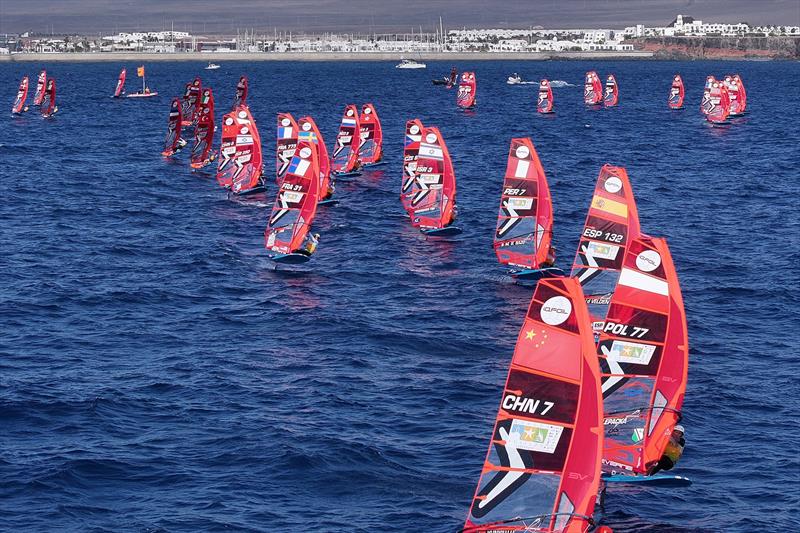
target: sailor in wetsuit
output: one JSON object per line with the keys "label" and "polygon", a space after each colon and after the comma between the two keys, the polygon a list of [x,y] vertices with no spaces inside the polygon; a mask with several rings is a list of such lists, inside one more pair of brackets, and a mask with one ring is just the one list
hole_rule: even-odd
{"label": "sailor in wetsuit", "polygon": [[318,244],[320,235],[318,233],[312,234],[313,233],[308,233],[302,245],[295,253],[301,254],[310,257],[314,252]]}
{"label": "sailor in wetsuit", "polygon": [[652,475],[662,470],[666,471],[671,470],[681,457],[685,445],[684,430],[683,425],[677,424],[673,430],[663,454],[659,461],[648,469],[648,475]]}
{"label": "sailor in wetsuit", "polygon": [[554,246],[550,245],[548,251],[545,261],[542,261],[541,268],[547,268],[555,266],[556,256],[556,250]]}

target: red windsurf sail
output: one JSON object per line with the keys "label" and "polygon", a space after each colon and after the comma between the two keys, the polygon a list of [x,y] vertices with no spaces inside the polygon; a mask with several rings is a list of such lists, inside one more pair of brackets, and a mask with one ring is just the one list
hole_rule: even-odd
{"label": "red windsurf sail", "polygon": [[643,237],[632,241],[627,251],[617,285],[597,347],[601,370],[601,380],[604,399],[605,435],[603,470],[624,474],[645,474],[661,457],[675,425],[679,419],[686,386],[688,366],[688,343],[686,319],[678,278],[666,241],[662,238]]}
{"label": "red windsurf sail", "polygon": [[174,98],[171,104],[168,121],[168,130],[164,142],[164,147],[162,153],[163,157],[169,157],[173,155],[180,149],[179,145],[181,142],[182,112],[181,100],[178,98]]}
{"label": "red windsurf sail", "polygon": [[25,105],[26,100],[29,86],[29,80],[27,76],[24,76],[21,81],[18,89],[18,93],[12,107],[12,114],[20,114],[26,110]]}
{"label": "red windsurf sail", "polygon": [[724,79],[724,84],[729,94],[730,106],[730,116],[735,116],[742,115],[744,112],[742,105],[744,102],[746,106],[746,98],[741,81],[738,75],[727,75]]}
{"label": "red windsurf sail", "polygon": [[244,194],[263,189],[264,185],[262,176],[263,166],[260,138],[255,122],[247,106],[242,105],[223,117],[222,139],[217,174],[217,179],[220,185],[231,190],[235,194]]}
{"label": "red windsurf sail", "polygon": [[248,97],[249,84],[247,76],[243,75],[238,82],[236,88],[235,96],[232,108],[232,111],[234,111],[241,106],[246,105],[247,95]]}
{"label": "red windsurf sail", "polygon": [[472,533],[519,531],[561,533],[584,533],[590,528],[600,481],[602,449],[602,404],[596,351],[583,293],[578,281],[567,278],[546,278],[538,282],[517,342],[478,486],[462,531]]}
{"label": "red windsurf sail", "polygon": [[584,88],[584,102],[588,105],[598,105],[602,102],[603,98],[602,85],[598,76],[595,71],[586,72]]}
{"label": "red windsurf sail", "polygon": [[733,76],[733,81],[736,85],[738,89],[738,105],[737,114],[742,115],[746,112],[747,102],[747,94],[743,82],[738,74]]}
{"label": "red windsurf sail", "polygon": [[335,185],[331,176],[331,165],[329,155],[323,138],[313,118],[309,116],[301,118],[298,122],[299,126],[298,141],[303,140],[309,141],[316,145],[317,151],[320,175],[320,179],[318,197],[320,202],[332,198],[335,189]]}
{"label": "red windsurf sail", "polygon": [[47,85],[44,97],[40,109],[42,117],[50,117],[57,112],[56,99],[56,83],[54,78],[49,78],[47,81]]}
{"label": "red windsurf sail", "polygon": [[544,170],[530,138],[514,138],[511,142],[497,222],[494,244],[495,252],[500,263],[514,267],[536,269],[546,260],[550,246],[552,235],[553,214],[550,193]]}
{"label": "red windsurf sail", "polygon": [[45,97],[46,90],[47,84],[47,77],[46,70],[42,70],[39,75],[37,81],[36,91],[34,97],[34,105],[39,106],[41,105]]}
{"label": "red windsurf sail", "polygon": [[380,121],[373,104],[368,103],[363,105],[359,121],[360,123],[360,144],[358,149],[359,159],[362,165],[374,164],[382,160],[382,130]]}
{"label": "red windsurf sail", "polygon": [[476,102],[476,79],[474,71],[462,72],[456,98],[458,106],[462,108],[470,108],[474,106]]}
{"label": "red windsurf sail", "polygon": [[626,252],[632,241],[641,236],[637,207],[631,186],[625,169],[606,164],[601,168],[571,272],[571,277],[577,278],[582,285],[592,320],[592,326],[597,333],[602,329],[610,301],[616,285]]}
{"label": "red windsurf sail", "polygon": [[709,122],[716,123],[725,123],[729,117],[731,104],[728,91],[724,83],[716,80],[712,83],[709,95],[709,106],[706,118]]}
{"label": "red windsurf sail", "polygon": [[336,145],[332,155],[332,172],[342,174],[353,172],[358,169],[358,159],[359,155],[358,150],[360,126],[359,114],[355,105],[349,104],[345,109],[337,136],[336,141]]}
{"label": "red windsurf sail", "polygon": [[618,105],[618,91],[619,91],[617,82],[613,74],[608,74],[605,85],[605,91],[603,101],[605,107],[612,107]]}
{"label": "red windsurf sail", "polygon": [[212,162],[213,158],[210,155],[212,148],[215,128],[214,123],[214,102],[213,93],[210,88],[204,88],[201,99],[199,101],[199,116],[195,129],[194,140],[191,153],[191,167],[195,169],[203,168]]}
{"label": "red windsurf sail", "polygon": [[553,106],[553,95],[551,86],[549,80],[543,78],[540,83],[537,104],[537,111],[540,113],[551,113]]}
{"label": "red windsurf sail", "polygon": [[118,80],[115,91],[113,97],[118,98],[124,94],[124,90],[126,78],[126,70],[124,67],[119,74]]}
{"label": "red windsurf sail", "polygon": [[673,79],[669,95],[668,102],[670,109],[680,109],[683,107],[684,95],[684,87],[682,79],[680,75],[676,74]]}
{"label": "red windsurf sail", "polygon": [[200,116],[201,106],[202,83],[200,78],[198,76],[186,86],[186,90],[184,103],[184,107],[182,111],[184,127],[189,126],[196,125]]}
{"label": "red windsurf sail", "polygon": [[414,187],[420,142],[422,138],[423,126],[419,118],[407,121],[405,130],[404,151],[403,178],[401,186],[400,197],[403,207],[410,217],[413,211],[411,203],[415,194]]}
{"label": "red windsurf sail", "polygon": [[412,213],[411,214],[412,224],[423,229],[434,229],[443,228],[451,224],[455,218],[456,200],[456,182],[452,162],[444,140],[437,127],[426,127],[423,131],[419,149],[411,202]]}
{"label": "red windsurf sail", "polygon": [[298,133],[299,129],[297,123],[291,114],[287,113],[279,113],[277,117],[276,158],[276,182],[280,184],[286,173],[296,150],[298,139]]}
{"label": "red windsurf sail", "polygon": [[316,145],[312,142],[304,139],[299,141],[295,152],[279,189],[265,233],[265,247],[276,254],[288,254],[294,252],[300,248],[309,230],[315,216],[318,201],[319,169]]}
{"label": "red windsurf sail", "polygon": [[708,115],[712,107],[711,98],[711,89],[713,85],[716,81],[714,76],[708,76],[705,84],[704,89],[703,95],[701,103],[701,113],[704,115]]}

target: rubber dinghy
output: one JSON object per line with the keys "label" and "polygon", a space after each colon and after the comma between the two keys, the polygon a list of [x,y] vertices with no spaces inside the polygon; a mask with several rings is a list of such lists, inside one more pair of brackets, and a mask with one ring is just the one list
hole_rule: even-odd
{"label": "rubber dinghy", "polygon": [[550,266],[546,266],[550,251],[552,234],[553,214],[550,192],[545,173],[532,142],[529,138],[516,138],[511,140],[508,160],[501,197],[494,240],[494,249],[499,262],[511,268],[510,275],[517,279],[533,281],[543,277],[564,276],[563,270]]}
{"label": "rubber dinghy", "polygon": [[125,92],[126,73],[126,69],[124,67],[119,74],[118,81],[112,98],[120,98]]}
{"label": "rubber dinghy", "polygon": [[303,140],[309,141],[316,146],[318,158],[320,178],[318,193],[318,205],[329,205],[337,202],[332,198],[335,191],[335,182],[331,173],[331,163],[327,148],[325,144],[324,139],[314,120],[311,116],[301,117],[298,122],[299,126],[298,141]]}
{"label": "rubber dinghy", "polygon": [[314,143],[304,139],[299,141],[297,148],[278,192],[265,233],[265,245],[270,254],[270,259],[278,263],[295,264],[307,262],[310,258],[310,252],[303,249],[316,213],[318,196],[319,174],[318,154]]}
{"label": "rubber dinghy", "polygon": [[372,103],[363,104],[359,120],[360,124],[360,142],[358,150],[360,166],[373,166],[381,163],[383,154],[382,149],[382,141],[383,139],[381,122]]}
{"label": "rubber dinghy", "polygon": [[[633,476],[646,476],[665,451],[674,427],[678,422],[686,388],[688,368],[688,343],[686,319],[678,277],[665,239],[644,236],[633,240],[626,253],[623,266],[597,347],[601,371],[601,384],[604,400],[604,422],[605,434],[603,469],[607,474],[626,477],[609,481],[639,482]],[[690,481],[679,476],[658,474],[650,477],[649,482],[656,484],[687,485]]]}
{"label": "rubber dinghy", "polygon": [[578,279],[582,286],[589,309],[594,331],[599,334],[603,327],[609,304],[621,271],[625,254],[631,242],[641,236],[637,207],[631,186],[625,169],[606,164],[601,168],[580,240],[570,276]]}
{"label": "rubber dinghy", "polygon": [[549,80],[543,78],[539,84],[539,88],[537,104],[537,112],[544,114],[548,114],[553,113],[553,95],[551,86]]}
{"label": "rubber dinghy", "polygon": [[675,110],[684,108],[683,107],[685,92],[682,78],[678,73],[673,78],[673,79],[668,98],[668,104],[669,108]]}
{"label": "rubber dinghy", "polygon": [[476,97],[477,85],[474,71],[462,72],[456,98],[457,104],[460,108],[467,109],[474,107],[476,103]]}
{"label": "rubber dinghy", "polygon": [[355,105],[349,104],[345,108],[336,140],[336,144],[332,156],[332,173],[337,176],[354,176],[360,174],[359,167],[359,155],[358,151],[360,131],[360,120],[358,111]]}
{"label": "rubber dinghy", "polygon": [[12,115],[20,115],[28,109],[25,105],[27,97],[29,85],[29,78],[25,75],[21,80],[19,86],[17,95],[14,102],[12,106]]}
{"label": "rubber dinghy", "polygon": [[414,188],[420,143],[422,138],[423,125],[419,119],[413,119],[406,122],[403,157],[403,176],[401,185],[400,198],[403,207],[409,216],[413,214],[412,200],[415,194]]}
{"label": "rubber dinghy", "polygon": [[451,158],[440,132],[437,127],[425,127],[423,132],[418,155],[414,184],[412,188],[413,196],[411,202],[412,211],[411,215],[412,225],[419,228],[424,235],[442,237],[460,234],[463,230],[453,225],[457,215],[456,198],[456,181]]}
{"label": "rubber dinghy", "polygon": [[511,531],[584,533],[594,525],[593,516],[599,486],[602,449],[602,402],[599,383],[599,371],[588,313],[581,288],[577,280],[566,278],[545,278],[538,283],[518,338],[488,450],[476,491],[462,532],[506,532]]}
{"label": "rubber dinghy", "polygon": [[241,106],[247,105],[246,101],[248,96],[249,84],[247,76],[242,75],[239,80],[236,87],[235,95],[232,107],[232,112]]}
{"label": "rubber dinghy", "polygon": [[590,71],[585,74],[584,93],[584,101],[586,105],[598,105],[602,103],[603,97],[602,85],[600,79],[595,71]]}
{"label": "rubber dinghy", "polygon": [[237,109],[223,116],[222,124],[222,135],[219,160],[216,178],[221,186],[230,189],[231,193],[238,195],[245,195],[264,191],[266,187],[263,177],[263,167],[261,142],[255,121],[246,105],[240,105]]}
{"label": "rubber dinghy", "polygon": [[613,107],[617,106],[619,97],[619,90],[617,82],[613,74],[608,74],[605,85],[605,91],[603,101],[605,107]]}
{"label": "rubber dinghy", "polygon": [[168,128],[164,143],[164,147],[161,155],[165,157],[170,157],[174,155],[182,149],[186,145],[186,141],[181,138],[182,122],[182,101],[178,98],[173,98],[171,105],[168,120]]}
{"label": "rubber dinghy", "polygon": [[202,89],[202,96],[199,102],[199,116],[195,127],[194,140],[192,147],[190,166],[194,169],[200,169],[205,167],[213,162],[215,158],[212,148],[215,128],[214,115],[214,104],[213,91],[209,86]]}
{"label": "rubber dinghy", "polygon": [[183,119],[182,126],[187,127],[196,125],[200,115],[200,100],[202,89],[202,80],[197,76],[193,81],[187,84],[184,95],[182,114]]}
{"label": "rubber dinghy", "polygon": [[276,152],[276,182],[280,185],[286,173],[295,153],[298,142],[298,134],[299,128],[296,121],[292,115],[288,113],[279,113],[277,117]]}
{"label": "rubber dinghy", "polygon": [[40,107],[41,116],[45,118],[49,118],[59,111],[56,101],[56,82],[55,78],[48,78],[43,100]]}
{"label": "rubber dinghy", "polygon": [[37,84],[33,102],[35,106],[40,106],[44,100],[47,84],[47,75],[46,70],[42,70],[39,75],[37,79]]}
{"label": "rubber dinghy", "polygon": [[709,104],[708,111],[705,116],[707,121],[715,125],[720,125],[727,124],[730,111],[730,99],[728,91],[724,83],[714,79],[709,94]]}

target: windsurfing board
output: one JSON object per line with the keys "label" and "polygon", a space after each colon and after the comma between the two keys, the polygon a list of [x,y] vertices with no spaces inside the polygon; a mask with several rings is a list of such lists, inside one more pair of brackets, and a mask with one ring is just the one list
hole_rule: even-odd
{"label": "windsurfing board", "polygon": [[555,267],[546,267],[548,268],[534,269],[526,269],[518,271],[512,271],[508,273],[517,280],[530,281],[535,281],[547,277],[566,277],[566,273],[562,269]]}
{"label": "windsurfing board", "polygon": [[325,199],[327,200],[322,200],[318,201],[317,205],[320,206],[325,206],[332,205],[334,206],[339,204],[339,200],[335,199]]}
{"label": "windsurfing board", "polygon": [[288,254],[283,254],[272,256],[271,255],[270,259],[277,263],[282,264],[300,264],[308,262],[310,260],[310,256],[304,254],[298,253],[290,253]]}
{"label": "windsurfing board", "polygon": [[687,487],[692,485],[692,481],[685,477],[675,475],[659,474],[655,474],[650,476],[624,475],[604,475],[601,480],[607,483],[627,484],[648,486],[661,487]]}
{"label": "windsurfing board", "polygon": [[449,236],[453,236],[458,235],[462,233],[462,229],[454,226],[446,226],[448,227],[441,228],[421,229],[420,231],[427,236],[444,237]]}

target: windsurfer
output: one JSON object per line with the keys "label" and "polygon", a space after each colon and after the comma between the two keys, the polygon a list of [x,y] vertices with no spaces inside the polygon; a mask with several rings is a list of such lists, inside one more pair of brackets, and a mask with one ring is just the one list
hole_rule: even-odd
{"label": "windsurfer", "polygon": [[668,443],[664,450],[663,454],[659,461],[648,469],[648,475],[652,475],[662,470],[671,470],[681,457],[685,446],[684,429],[682,425],[677,424],[673,430]]}
{"label": "windsurfer", "polygon": [[450,77],[449,80],[449,84],[450,86],[455,85],[458,76],[458,72],[455,66],[454,65],[451,69]]}
{"label": "windsurfer", "polygon": [[313,233],[308,233],[302,245],[295,253],[301,254],[310,257],[314,252],[318,244],[320,235],[318,233],[312,234]]}
{"label": "windsurfer", "polygon": [[541,266],[545,268],[553,267],[555,265],[556,257],[556,250],[554,246],[550,244],[546,258],[543,262]]}

